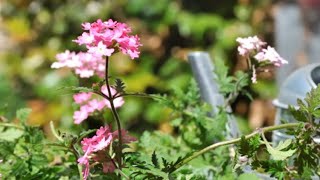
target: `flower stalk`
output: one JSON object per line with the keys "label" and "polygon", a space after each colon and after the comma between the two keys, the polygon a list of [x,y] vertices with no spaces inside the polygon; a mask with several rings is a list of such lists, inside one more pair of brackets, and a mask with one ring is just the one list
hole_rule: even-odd
{"label": "flower stalk", "polygon": [[109,64],[109,58],[110,57],[106,56],[105,77],[105,79],[108,92],[109,97],[108,99],[110,103],[111,109],[113,116],[116,121],[117,126],[118,130],[119,143],[118,148],[118,153],[117,160],[119,169],[121,170],[122,164],[122,139],[121,128],[121,124],[119,116],[115,107],[114,102],[113,102],[115,98],[114,97],[111,93],[111,90],[109,82],[109,72],[108,68]]}
{"label": "flower stalk", "polygon": [[10,127],[15,128],[20,130],[24,130],[25,129],[21,126],[14,124],[8,123],[4,123],[0,122],[0,126],[5,127]]}

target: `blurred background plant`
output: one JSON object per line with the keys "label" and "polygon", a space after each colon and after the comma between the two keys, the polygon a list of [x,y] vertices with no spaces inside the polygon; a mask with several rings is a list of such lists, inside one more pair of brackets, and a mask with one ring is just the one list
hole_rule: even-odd
{"label": "blurred background plant", "polygon": [[[49,121],[54,121],[60,128],[76,132],[81,128],[73,125],[72,114],[76,107],[72,103],[72,93],[62,88],[68,86],[86,86],[98,81],[95,77],[88,80],[78,79],[69,69],[55,70],[50,69],[50,65],[55,61],[55,55],[67,49],[74,50],[81,50],[71,41],[81,34],[81,23],[87,21],[91,22],[99,18],[105,20],[110,18],[129,24],[140,37],[143,45],[141,56],[138,60],[131,61],[126,57],[118,54],[111,59],[111,74],[116,74],[122,78],[127,86],[127,91],[153,93],[171,93],[170,89],[175,88],[186,89],[192,77],[191,71],[186,59],[187,53],[193,50],[204,50],[209,52],[213,59],[224,60],[230,67],[230,74],[237,70],[246,68],[245,61],[241,61],[236,52],[236,37],[256,34],[266,41],[272,43],[273,34],[272,5],[270,0],[227,0],[223,1],[161,0],[156,1],[142,0],[102,0],[98,1],[80,0],[2,0],[0,4],[0,105],[2,114],[11,119],[15,116],[15,112],[18,108],[27,107],[32,109],[28,123],[35,125],[41,125],[47,131]],[[173,128],[169,122],[171,111],[155,102],[149,99],[143,98],[129,97],[120,112],[123,123],[131,132],[140,133],[144,130],[158,129],[165,132],[172,132]],[[276,91],[272,74],[266,73],[257,85],[252,86],[250,90],[259,99],[253,102],[255,107],[265,107],[265,101],[276,96]],[[268,111],[266,117],[261,117],[261,110],[250,110],[250,99],[240,96],[232,107],[237,114],[243,130],[248,132],[247,118],[268,119],[273,118],[273,114]],[[85,127],[96,128],[103,122],[93,115],[86,123]],[[111,120],[110,112],[106,111],[103,116]],[[265,122],[259,121],[258,126]]]}

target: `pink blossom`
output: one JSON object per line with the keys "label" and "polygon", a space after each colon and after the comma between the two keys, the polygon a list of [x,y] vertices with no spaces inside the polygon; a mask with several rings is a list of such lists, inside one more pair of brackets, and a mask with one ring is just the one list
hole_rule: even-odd
{"label": "pink blossom", "polygon": [[138,36],[134,36],[122,38],[119,39],[118,42],[120,45],[120,49],[124,54],[128,54],[132,59],[137,58],[139,57],[139,53],[138,48],[140,46],[139,43],[140,40]]}
{"label": "pink blossom", "polygon": [[87,52],[81,52],[77,53],[67,50],[63,53],[57,54],[56,56],[57,62],[54,62],[51,66],[51,68],[58,68],[67,67],[72,69],[82,78],[88,78],[92,76],[96,75],[100,77],[104,77],[105,71],[105,58],[110,56],[116,52],[121,52],[128,55],[133,59],[138,58],[140,53],[139,48],[142,45],[138,36],[136,35],[129,35],[131,32],[131,28],[124,23],[117,22],[110,19],[104,22],[99,19],[97,21],[92,23],[86,22],[81,25],[84,31],[77,39],[73,41],[80,45],[85,45],[87,49]]}
{"label": "pink blossom", "polygon": [[114,49],[112,48],[108,49],[106,45],[102,43],[104,42],[100,41],[97,46],[88,47],[88,52],[94,55],[95,56],[99,57],[104,56],[111,56],[111,55],[114,51]]}
{"label": "pink blossom", "polygon": [[80,45],[86,45],[88,52],[81,52],[77,53],[67,50],[63,53],[57,54],[56,58],[58,61],[53,63],[51,67],[54,68],[58,68],[67,67],[72,69],[82,78],[88,78],[96,74],[100,77],[104,77],[105,65],[105,56],[111,56],[115,52],[119,51],[130,56],[132,60],[133,59],[138,58],[140,53],[139,48],[141,46],[140,40],[138,36],[129,35],[131,32],[131,30],[126,24],[114,21],[110,19],[104,22],[100,19],[95,22],[91,23],[86,22],[81,25],[83,29],[89,32],[84,32],[74,41]]}
{"label": "pink blossom", "polygon": [[79,110],[81,111],[75,111],[73,116],[74,122],[75,124],[79,124],[83,121],[88,118],[89,114],[87,111]]}
{"label": "pink blossom", "polygon": [[[84,155],[78,159],[78,163],[84,165],[85,167],[84,171],[83,172],[84,179],[87,179],[89,174],[90,168],[90,162],[92,161],[101,164],[105,173],[114,172],[115,168],[111,160],[112,157],[108,156],[109,149],[113,147],[110,147],[111,142],[117,139],[118,139],[118,131],[112,132],[108,125],[104,127],[99,127],[101,128],[96,131],[96,135],[90,138],[85,138],[81,141],[82,149],[84,153]],[[121,131],[123,138],[123,143],[129,143],[136,140],[135,138],[129,136],[125,130],[121,130]]]}
{"label": "pink blossom", "polygon": [[79,93],[74,95],[73,97],[74,101],[78,104],[80,104],[87,101],[91,98],[92,94],[91,92],[87,93],[83,92],[84,93]]}
{"label": "pink blossom", "polygon": [[50,68],[57,68],[68,67],[75,70],[75,73],[79,75],[82,78],[88,78],[94,75],[95,74],[99,76],[100,77],[104,77],[105,71],[105,59],[104,59],[100,56],[96,56],[90,53],[80,52],[79,53],[71,52],[67,50],[63,53],[57,54],[56,57],[58,61],[58,62],[53,63]]}
{"label": "pink blossom", "polygon": [[238,51],[240,55],[245,56],[249,55],[252,52],[257,51],[255,50],[259,51],[266,43],[260,40],[257,36],[252,36],[254,37],[240,38],[240,37],[235,40],[240,44],[238,47]]}
{"label": "pink blossom", "polygon": [[269,62],[275,66],[279,66],[278,67],[284,64],[288,64],[288,61],[287,61],[280,56],[276,51],[275,49],[269,46],[268,45],[267,49],[261,49],[263,50],[254,56],[259,62]]}
{"label": "pink blossom", "polygon": [[[90,93],[80,93],[76,94],[73,96],[75,103],[80,105],[80,109],[79,111],[75,111],[73,116],[75,124],[79,124],[85,120],[96,111],[102,111],[105,107],[110,108],[111,108],[111,104],[110,104],[109,100],[105,99],[93,94],[94,93],[88,92]],[[113,100],[115,108],[117,108],[121,107],[124,103],[124,98],[120,97]],[[106,86],[105,85],[101,87],[101,92],[108,96],[109,96],[109,94]],[[110,87],[111,95],[113,96],[117,93],[115,89],[111,88]]]}
{"label": "pink blossom", "polygon": [[76,68],[81,66],[81,62],[79,58],[74,52],[69,52],[71,51],[67,50],[63,53],[60,53],[56,55],[56,57],[58,60],[58,62],[54,62],[51,66],[51,68],[59,68],[63,67]]}
{"label": "pink blossom", "polygon": [[93,35],[86,32],[85,32],[80,36],[79,36],[77,40],[75,40],[73,41],[79,44],[79,45],[88,44],[92,44],[94,41],[94,37]]}
{"label": "pink blossom", "polygon": [[121,51],[122,53],[127,54],[133,59],[139,57],[140,52],[138,48],[141,46],[140,40],[137,35],[133,36],[128,34],[131,33],[131,28],[124,23],[117,22],[110,19],[104,22],[99,18],[96,22],[90,23],[87,22],[82,24],[83,30],[88,31],[79,36],[74,42],[78,43],[80,45],[86,45],[88,52],[93,54],[96,56],[110,56],[117,50]]}

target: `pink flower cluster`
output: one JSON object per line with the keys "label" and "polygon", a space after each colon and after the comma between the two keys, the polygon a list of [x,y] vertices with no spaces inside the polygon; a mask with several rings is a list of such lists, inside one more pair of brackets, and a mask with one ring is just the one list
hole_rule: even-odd
{"label": "pink flower cluster", "polygon": [[82,26],[84,30],[89,32],[84,32],[74,41],[80,45],[86,45],[87,52],[81,52],[77,53],[67,50],[63,53],[57,54],[55,58],[59,61],[53,63],[50,68],[58,68],[67,67],[75,70],[75,73],[79,75],[82,78],[88,78],[94,75],[96,75],[100,77],[104,77],[105,71],[105,56],[110,56],[114,53],[120,51],[125,54],[129,55],[133,59],[139,57],[140,52],[138,48],[141,46],[140,40],[138,36],[128,35],[131,33],[131,29],[124,23],[117,22],[110,19],[104,22],[99,19],[95,22],[91,23],[83,23]]}
{"label": "pink flower cluster", "polygon": [[289,62],[284,59],[277,53],[275,49],[269,46],[268,45],[267,49],[263,49],[253,57],[260,62],[269,61],[271,63],[275,66],[279,67],[284,64],[286,64]]}
{"label": "pink flower cluster", "polygon": [[269,46],[267,48],[263,48],[267,43],[262,41],[256,36],[252,37],[242,38],[238,38],[235,40],[239,43],[238,50],[239,54],[243,56],[248,57],[251,55],[254,55],[254,58],[259,62],[269,63],[274,65],[276,66],[280,66],[284,64],[285,64],[289,63],[279,55],[275,50],[275,49]]}
{"label": "pink flower cluster", "polygon": [[[90,92],[88,93],[80,93],[76,94],[73,96],[75,103],[80,105],[80,110],[76,111],[75,111],[73,116],[75,124],[79,124],[83,121],[88,118],[88,116],[92,114],[96,111],[100,111],[104,108],[106,107],[111,108],[111,106],[109,100],[105,99],[101,99],[101,100],[94,98],[93,99],[94,94]],[[123,97],[119,97],[114,100],[114,104],[116,108],[121,107],[124,103]],[[101,87],[101,92],[106,95],[109,96],[109,94],[107,90],[107,87],[105,85]],[[111,92],[112,96],[116,94],[116,90],[112,89],[111,87]]]}
{"label": "pink flower cluster", "polygon": [[252,68],[252,77],[251,79],[253,83],[257,83],[256,76],[256,69],[258,68],[262,68],[262,66],[273,65],[279,67],[284,64],[285,64],[289,63],[279,55],[273,47],[267,46],[267,48],[263,47],[268,44],[267,43],[262,41],[256,36],[252,37],[242,38],[238,38],[235,40],[239,43],[238,50],[239,54],[244,57],[249,59],[252,55],[256,61],[256,63],[252,63],[251,70]]}
{"label": "pink flower cluster", "polygon": [[240,38],[239,36],[236,40],[240,45],[238,47],[238,51],[240,55],[245,56],[249,56],[252,51],[257,50],[257,51],[261,50],[264,45],[266,45],[266,43],[261,41],[257,36],[253,36],[255,37]]}
{"label": "pink flower cluster", "polygon": [[[84,155],[78,159],[78,163],[81,164],[85,165],[85,168],[83,172],[84,179],[87,179],[88,176],[90,171],[90,161],[101,163],[103,168],[103,172],[107,173],[109,172],[113,172],[116,168],[112,162],[113,157],[110,157],[110,155],[108,155],[109,150],[111,142],[112,142],[117,139],[118,139],[118,131],[111,132],[111,130],[108,125],[104,127],[101,127],[97,130],[96,135],[91,138],[84,138],[81,142],[83,152],[84,150]],[[137,140],[133,137],[129,136],[125,130],[121,130],[121,132],[123,143],[129,143]]]}
{"label": "pink flower cluster", "polygon": [[94,55],[90,53],[80,52],[79,53],[71,52],[67,49],[64,53],[60,53],[56,55],[56,60],[57,58],[58,62],[54,62],[51,67],[52,68],[57,68],[68,67],[75,70],[75,74],[77,74],[82,78],[88,78],[94,75],[95,74],[102,78],[103,76],[104,78],[105,70],[105,60],[101,57],[103,56],[94,56]]}
{"label": "pink flower cluster", "polygon": [[109,56],[117,50],[121,51],[122,53],[127,54],[133,59],[139,57],[139,52],[138,48],[141,46],[139,37],[137,35],[133,36],[128,35],[132,30],[124,23],[117,22],[110,19],[104,22],[99,19],[95,22],[91,23],[83,23],[82,26],[84,30],[89,32],[85,32],[74,41],[80,45],[86,45],[88,52],[93,54],[96,56]]}

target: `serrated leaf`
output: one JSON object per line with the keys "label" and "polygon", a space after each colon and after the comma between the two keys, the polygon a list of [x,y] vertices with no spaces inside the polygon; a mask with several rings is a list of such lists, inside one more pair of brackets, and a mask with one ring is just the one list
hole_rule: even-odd
{"label": "serrated leaf", "polygon": [[48,161],[47,157],[43,154],[33,154],[31,158],[31,162],[33,166],[43,166],[47,165]]}
{"label": "serrated leaf", "polygon": [[312,114],[314,117],[319,118],[320,116],[320,109],[317,109],[313,111]]}
{"label": "serrated leaf", "polygon": [[16,113],[16,116],[20,121],[22,124],[25,124],[26,121],[29,116],[29,114],[30,114],[32,110],[29,108],[21,108],[23,109],[19,109]]}
{"label": "serrated leaf", "polygon": [[292,140],[290,139],[288,139],[284,141],[280,141],[278,145],[276,145],[278,146],[273,149],[278,150],[280,151],[286,148],[291,144]]}
{"label": "serrated leaf", "polygon": [[157,168],[159,168],[159,164],[157,156],[155,152],[155,150],[152,154],[152,161],[153,165]]}
{"label": "serrated leaf", "polygon": [[252,157],[256,152],[258,148],[259,148],[261,143],[260,142],[260,136],[258,135],[255,136],[249,139],[245,139],[245,136],[242,136],[241,139],[238,150],[240,155],[247,155],[248,157]]}
{"label": "serrated leaf", "polygon": [[281,151],[276,149],[272,147],[271,147],[269,143],[266,143],[267,150],[274,160],[279,160],[281,161],[286,159],[294,154],[296,150],[295,149],[291,149],[286,151]]}
{"label": "serrated leaf", "polygon": [[61,90],[72,91],[79,92],[92,92],[95,91],[91,88],[85,87],[69,86],[66,86],[68,87],[62,87],[58,89]]}
{"label": "serrated leaf", "polygon": [[303,111],[308,112],[308,109],[304,102],[300,99],[297,99],[297,103],[299,107],[299,110]]}
{"label": "serrated leaf", "polygon": [[[307,120],[306,116],[304,112],[296,109],[292,106],[289,106],[289,110],[294,118],[298,121],[302,122],[306,122]],[[286,119],[287,121],[289,120],[287,119]]]}
{"label": "serrated leaf", "polygon": [[14,129],[16,128],[11,128],[5,131],[0,133],[0,139],[7,141],[13,141],[19,138],[23,135],[23,131],[22,130]]}
{"label": "serrated leaf", "polygon": [[83,92],[93,92],[93,89],[92,88],[82,87],[72,87],[70,88],[74,91]]}
{"label": "serrated leaf", "polygon": [[124,92],[125,90],[125,84],[121,79],[117,78],[116,80],[115,78],[115,86],[114,86],[116,90],[116,91],[120,93],[120,92]]}

